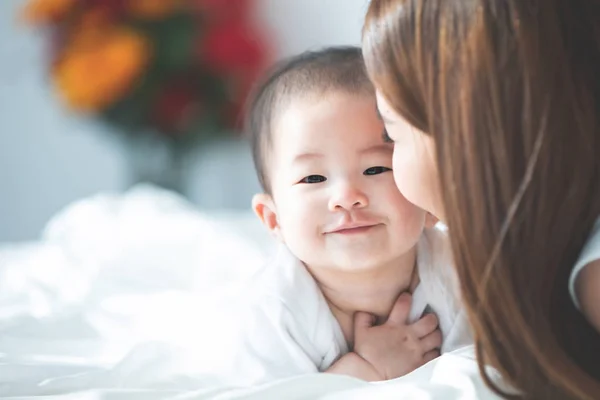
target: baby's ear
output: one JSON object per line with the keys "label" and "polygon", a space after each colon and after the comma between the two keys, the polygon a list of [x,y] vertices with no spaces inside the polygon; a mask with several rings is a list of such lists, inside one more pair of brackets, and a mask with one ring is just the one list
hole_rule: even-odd
{"label": "baby's ear", "polygon": [[255,213],[263,224],[268,230],[271,233],[278,239],[283,241],[280,228],[277,217],[277,213],[274,201],[270,195],[264,193],[253,195],[252,203],[252,207]]}
{"label": "baby's ear", "polygon": [[425,227],[427,228],[431,228],[435,226],[439,221],[439,219],[432,214],[428,212],[426,212],[425,221]]}

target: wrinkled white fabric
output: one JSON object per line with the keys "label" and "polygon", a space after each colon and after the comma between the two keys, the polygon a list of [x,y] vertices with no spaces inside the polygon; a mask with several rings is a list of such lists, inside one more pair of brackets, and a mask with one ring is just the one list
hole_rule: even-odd
{"label": "wrinkled white fabric", "polygon": [[[117,399],[210,398],[311,399],[360,389],[351,398],[374,398],[367,390],[381,388],[352,378],[325,374],[306,375],[250,389],[216,388],[212,374],[200,374],[207,357],[219,358],[219,351],[205,352],[197,339],[208,332],[228,332],[212,328],[228,322],[225,318],[209,318],[231,294],[239,294],[240,287],[233,284],[224,289],[223,282],[237,281],[240,286],[262,267],[271,243],[251,214],[213,217],[195,210],[177,196],[147,186],[137,188],[123,195],[101,195],[75,203],[52,220],[38,242],[0,246],[0,397],[42,397],[46,399]],[[459,351],[445,355],[402,379],[384,384],[396,398],[427,399],[437,398],[452,399],[484,398],[474,361]]]}

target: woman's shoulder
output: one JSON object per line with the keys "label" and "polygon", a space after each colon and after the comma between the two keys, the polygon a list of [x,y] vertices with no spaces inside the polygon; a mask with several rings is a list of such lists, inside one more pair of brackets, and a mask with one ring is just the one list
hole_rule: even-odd
{"label": "woman's shoulder", "polygon": [[595,261],[600,260],[600,216],[596,222],[584,247],[571,273],[569,284],[569,290],[575,304],[579,307],[579,303],[575,291],[575,283],[579,275],[584,268]]}

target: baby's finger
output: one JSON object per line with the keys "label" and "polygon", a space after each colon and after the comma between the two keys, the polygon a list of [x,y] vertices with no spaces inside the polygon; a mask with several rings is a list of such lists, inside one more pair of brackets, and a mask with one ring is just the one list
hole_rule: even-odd
{"label": "baby's finger", "polygon": [[436,315],[432,313],[427,314],[420,319],[413,323],[411,326],[415,335],[419,338],[421,338],[433,332],[437,329],[439,323]]}
{"label": "baby's finger", "polygon": [[369,313],[363,312],[356,312],[354,315],[354,328],[355,332],[359,331],[363,331],[371,327],[375,324],[376,320],[375,316]]}
{"label": "baby's finger", "polygon": [[408,293],[402,293],[398,298],[395,303],[391,311],[389,316],[388,321],[394,324],[405,325],[407,322],[412,302],[412,296]]}
{"label": "baby's finger", "polygon": [[433,350],[428,352],[423,355],[423,362],[426,363],[430,362],[431,361],[440,356],[440,354],[439,350]]}
{"label": "baby's finger", "polygon": [[435,330],[434,332],[420,339],[421,344],[423,352],[428,352],[432,350],[440,348],[442,344],[442,335],[440,330]]}

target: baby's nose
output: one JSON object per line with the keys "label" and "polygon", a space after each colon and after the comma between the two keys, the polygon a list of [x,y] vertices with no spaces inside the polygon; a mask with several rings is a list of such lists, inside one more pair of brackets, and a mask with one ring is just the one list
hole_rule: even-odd
{"label": "baby's nose", "polygon": [[345,186],[347,187],[341,187],[337,189],[330,199],[329,208],[332,211],[343,209],[344,210],[350,210],[358,208],[362,208],[368,206],[368,198],[364,192],[355,187]]}

